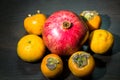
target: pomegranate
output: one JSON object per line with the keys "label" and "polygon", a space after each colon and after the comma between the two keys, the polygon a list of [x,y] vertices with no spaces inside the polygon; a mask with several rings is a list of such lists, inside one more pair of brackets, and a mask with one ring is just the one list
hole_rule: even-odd
{"label": "pomegranate", "polygon": [[53,53],[60,55],[70,55],[78,50],[83,44],[86,40],[87,39],[86,35],[88,35],[89,31],[88,33],[88,29],[87,27],[84,23],[81,18],[76,15],[77,14],[69,10],[60,10],[58,11],[57,11],[50,15],[46,21],[44,26],[42,36],[43,34],[43,39],[45,43],[45,44],[49,50]]}

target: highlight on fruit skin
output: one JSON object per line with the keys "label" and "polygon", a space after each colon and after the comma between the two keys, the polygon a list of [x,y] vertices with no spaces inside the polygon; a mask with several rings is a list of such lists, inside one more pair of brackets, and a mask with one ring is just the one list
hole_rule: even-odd
{"label": "highlight on fruit skin", "polygon": [[90,31],[92,31],[100,28],[101,22],[101,17],[99,13],[97,11],[93,10],[94,11],[90,10],[87,10],[82,12],[81,11],[80,15],[86,23],[87,24]]}
{"label": "highlight on fruit skin", "polygon": [[93,71],[95,67],[95,61],[91,54],[84,51],[78,51],[74,53],[70,56],[70,57],[68,61],[68,66],[73,75],[77,76],[78,77],[84,77],[90,75]]}

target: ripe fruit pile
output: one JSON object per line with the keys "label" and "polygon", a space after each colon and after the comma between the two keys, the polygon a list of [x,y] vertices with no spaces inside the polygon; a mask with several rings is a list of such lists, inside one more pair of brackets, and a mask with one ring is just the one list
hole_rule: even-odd
{"label": "ripe fruit pile", "polygon": [[[112,47],[114,40],[113,34],[106,30],[100,29],[101,18],[98,12],[94,11],[85,11],[81,12],[79,16],[75,13],[73,11],[65,10],[59,10],[61,11],[57,11],[52,14],[47,18],[45,14],[39,12],[39,11],[35,14],[25,18],[24,22],[24,26],[25,30],[30,34],[28,34],[21,38],[18,42],[17,49],[17,53],[19,57],[23,60],[27,62],[34,62],[40,59],[42,59],[42,61],[40,67],[41,70],[44,75],[45,76],[49,78],[53,78],[61,74],[63,70],[64,65],[63,64],[61,56],[69,56],[68,62],[68,66],[70,70],[73,74],[74,75],[78,77],[83,77],[89,75],[94,70],[95,64],[94,57],[88,52],[82,51],[81,47],[85,44],[84,43],[88,41],[88,45],[92,52],[96,54],[104,54]],[[51,53],[46,55],[45,52],[45,47],[47,47],[50,51]],[[42,37],[38,36],[41,35],[42,35]],[[45,57],[42,56],[45,55]]]}

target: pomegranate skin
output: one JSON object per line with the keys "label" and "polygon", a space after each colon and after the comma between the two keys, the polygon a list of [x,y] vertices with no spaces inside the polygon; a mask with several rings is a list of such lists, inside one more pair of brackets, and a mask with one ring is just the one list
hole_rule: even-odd
{"label": "pomegranate skin", "polygon": [[88,29],[86,25],[86,23],[85,25],[81,18],[77,16],[74,12],[67,10],[60,10],[58,11],[57,11],[50,15],[46,21],[44,27],[43,26],[43,31],[42,36],[43,34],[43,40],[48,49],[53,53],[60,55],[70,55],[79,50],[80,48],[86,40],[87,39],[86,36],[87,32],[88,34]]}

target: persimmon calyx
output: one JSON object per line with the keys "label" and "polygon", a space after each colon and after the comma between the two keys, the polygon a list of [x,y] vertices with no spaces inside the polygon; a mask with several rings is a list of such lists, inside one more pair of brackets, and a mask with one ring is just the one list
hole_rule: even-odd
{"label": "persimmon calyx", "polygon": [[83,11],[81,15],[85,17],[86,20],[91,20],[92,19],[99,14],[97,11]]}
{"label": "persimmon calyx", "polygon": [[59,60],[53,58],[49,58],[48,57],[47,62],[46,66],[49,67],[47,68],[51,70],[55,70],[57,66],[58,63],[59,65]]}
{"label": "persimmon calyx", "polygon": [[78,54],[80,53],[76,54],[72,57],[72,58],[75,64],[80,68],[81,68],[87,65],[88,63],[88,59],[90,56],[90,54],[84,53]]}

